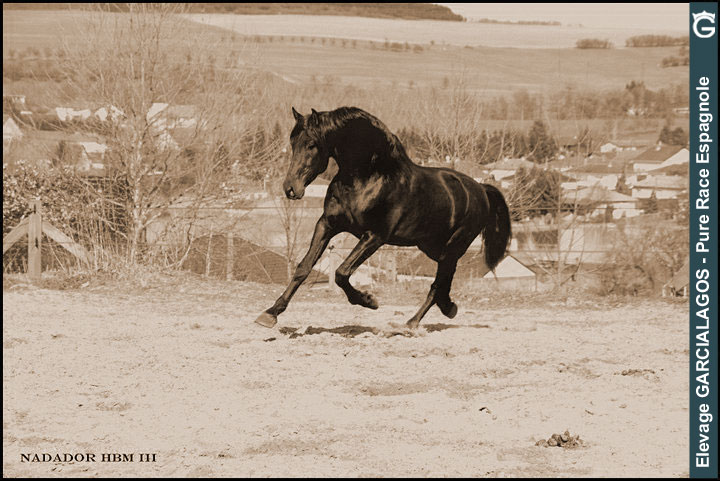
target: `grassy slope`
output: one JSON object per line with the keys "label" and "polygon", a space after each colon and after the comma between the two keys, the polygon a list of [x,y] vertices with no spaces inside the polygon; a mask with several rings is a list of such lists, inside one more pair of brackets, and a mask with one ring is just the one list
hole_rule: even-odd
{"label": "grassy slope", "polygon": [[[264,42],[258,46],[262,67],[300,83],[331,76],[337,81],[361,87],[394,83],[401,86],[441,85],[445,77],[455,77],[463,71],[471,89],[488,94],[504,93],[522,88],[532,91],[545,92],[567,87],[597,89],[621,88],[631,80],[644,80],[650,89],[665,87],[672,83],[687,82],[687,67],[659,68],[661,58],[675,54],[676,48],[615,49],[611,50],[533,49],[479,47],[467,48],[425,44],[423,52],[394,52],[383,49],[381,43],[356,41],[357,49],[348,41],[344,48],[338,39],[333,46],[328,38],[323,46],[318,38],[312,45],[307,37],[302,44],[299,38],[287,35],[282,42],[275,36],[273,42]],[[12,48],[19,51],[31,46],[40,49],[57,47],[61,35],[71,39],[75,31],[75,20],[80,12],[6,11],[3,16],[3,55],[7,55]],[[188,36],[208,30],[218,35],[231,35],[227,30],[189,23]]]}
{"label": "grassy slope", "polygon": [[[199,3],[190,5],[190,11],[194,12],[248,14],[268,14],[339,15],[380,18],[425,19],[457,21],[463,21],[464,17],[453,12],[450,8],[440,5],[429,3],[321,3]],[[3,10],[57,10],[60,5],[52,3],[12,3],[3,5]],[[121,11],[124,4],[116,4]],[[63,6],[73,7],[73,4],[64,4]]]}
{"label": "grassy slope", "polygon": [[358,48],[304,43],[274,42],[261,45],[262,63],[268,69],[302,82],[308,81],[311,77],[336,76],[343,82],[361,86],[394,82],[398,85],[409,85],[410,81],[417,85],[430,84],[440,86],[445,77],[453,78],[464,72],[471,89],[489,94],[504,93],[523,88],[532,91],[549,91],[569,87],[581,89],[610,89],[621,88],[632,80],[644,80],[649,88],[660,88],[676,82],[687,82],[687,67],[663,69],[657,66],[662,58],[673,53],[676,49],[668,48],[607,50],[537,49],[529,53],[522,49],[481,47],[467,48],[435,46],[420,53],[388,51],[380,48],[370,49],[366,43],[359,44]]}

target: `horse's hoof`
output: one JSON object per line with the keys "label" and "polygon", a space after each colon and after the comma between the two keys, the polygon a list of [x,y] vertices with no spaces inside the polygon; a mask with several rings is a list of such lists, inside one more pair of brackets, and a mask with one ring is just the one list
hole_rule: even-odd
{"label": "horse's hoof", "polygon": [[374,296],[368,293],[361,293],[357,298],[350,301],[352,304],[356,304],[361,306],[367,308],[375,310],[378,309],[379,305],[378,301],[374,297]]}
{"label": "horse's hoof", "polygon": [[450,301],[449,305],[442,306],[440,309],[443,314],[450,319],[452,319],[457,315],[458,309],[456,304]]}
{"label": "horse's hoof", "polygon": [[371,294],[367,294],[365,297],[364,301],[363,306],[374,310],[378,309],[379,305],[378,301]]}
{"label": "horse's hoof", "polygon": [[419,326],[419,322],[421,321],[417,320],[411,319],[406,324],[407,327],[411,329],[417,329]]}
{"label": "horse's hoof", "polygon": [[264,311],[254,322],[265,327],[270,328],[274,327],[277,322],[277,316],[271,314]]}

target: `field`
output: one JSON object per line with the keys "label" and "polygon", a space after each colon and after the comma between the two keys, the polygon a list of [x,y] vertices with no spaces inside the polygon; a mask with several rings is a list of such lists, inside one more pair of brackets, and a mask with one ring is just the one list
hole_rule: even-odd
{"label": "field", "polygon": [[[518,89],[526,89],[531,92],[550,92],[569,87],[585,90],[621,89],[632,80],[643,80],[650,89],[663,88],[675,83],[687,83],[688,67],[660,68],[663,57],[677,54],[677,48],[618,48],[610,50],[581,50],[570,48],[579,34],[576,27],[561,27],[471,24],[457,22],[415,21],[338,17],[194,15],[188,18],[205,21],[210,26],[188,21],[188,35],[203,33],[229,39],[232,30],[243,34],[263,36],[263,41],[253,46],[259,67],[275,73],[289,82],[303,84],[316,80],[365,88],[376,88],[389,85],[404,87],[431,85],[440,86],[449,79],[464,75],[470,89],[485,95],[505,94]],[[70,43],[77,30],[77,20],[82,14],[78,12],[4,11],[3,16],[3,52],[6,56],[10,49],[22,50],[28,47],[55,49],[61,36]],[[385,40],[422,45],[422,52],[386,50],[383,46]],[[360,38],[355,47],[341,39]],[[242,36],[237,36],[237,52],[242,47]],[[219,50],[217,58],[234,53]],[[582,36],[597,36],[592,32],[584,32]],[[556,31],[564,40],[556,41]]]}
{"label": "field", "polygon": [[512,25],[428,20],[405,20],[350,17],[335,17],[303,15],[243,15],[221,14],[190,14],[189,18],[208,24],[232,29],[240,33],[251,35],[294,35],[359,39],[379,42],[388,41],[416,43],[431,43],[463,46],[475,46],[529,48],[573,48],[577,40],[583,38],[596,38],[609,39],[617,47],[624,47],[627,37],[648,33],[665,33],[673,35],[687,35],[687,31],[666,31],[644,27],[622,28],[593,28],[573,26]]}
{"label": "field", "polygon": [[[449,322],[434,308],[414,336],[389,326],[412,315],[423,293],[378,292],[381,308],[376,312],[349,305],[338,295],[303,287],[280,321],[280,329],[266,330],[251,322],[277,296],[283,287],[181,277],[129,286],[93,282],[88,287],[57,291],[18,283],[3,283],[3,476],[545,476],[687,476],[687,369],[688,355],[687,304],[652,300],[613,300],[589,297],[551,297],[528,294],[461,297],[459,317]],[[20,463],[20,453],[135,453],[134,463]],[[536,442],[567,429],[585,442],[575,449],[535,446]],[[156,453],[156,463],[137,463],[137,453]],[[336,328],[337,332],[311,333]]]}

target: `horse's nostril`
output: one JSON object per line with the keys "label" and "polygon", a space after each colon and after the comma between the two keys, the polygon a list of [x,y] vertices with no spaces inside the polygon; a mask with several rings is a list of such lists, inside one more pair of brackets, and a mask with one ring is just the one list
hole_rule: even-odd
{"label": "horse's nostril", "polygon": [[290,187],[286,192],[286,194],[288,198],[292,198],[296,196],[295,195],[294,191],[292,187]]}

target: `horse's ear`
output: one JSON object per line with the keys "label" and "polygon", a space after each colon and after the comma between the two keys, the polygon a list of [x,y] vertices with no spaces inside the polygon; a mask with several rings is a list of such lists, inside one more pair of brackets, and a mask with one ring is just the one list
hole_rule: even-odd
{"label": "horse's ear", "polygon": [[296,121],[300,121],[303,117],[302,114],[298,113],[294,107],[292,107],[292,112],[294,117]]}
{"label": "horse's ear", "polygon": [[316,110],[311,108],[311,115],[317,117],[318,113]]}

